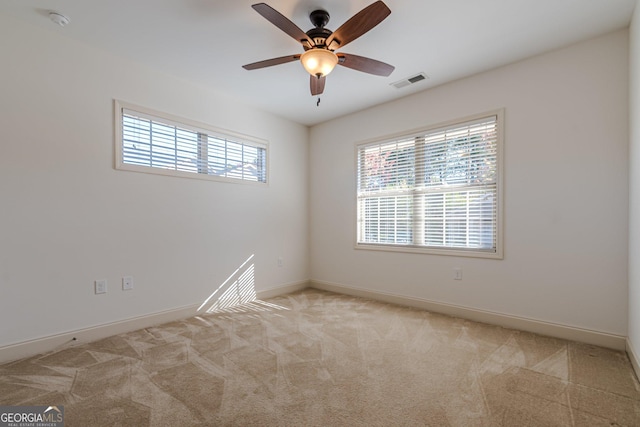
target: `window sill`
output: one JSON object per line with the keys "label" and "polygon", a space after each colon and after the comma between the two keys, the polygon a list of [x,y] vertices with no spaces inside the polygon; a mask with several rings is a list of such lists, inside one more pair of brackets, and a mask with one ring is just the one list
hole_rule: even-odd
{"label": "window sill", "polygon": [[464,257],[492,259],[496,259],[500,260],[504,258],[501,250],[495,251],[487,251],[456,249],[443,249],[401,245],[377,244],[366,244],[356,244],[354,248],[358,250],[367,250],[393,252],[408,253],[416,253],[430,255],[438,255]]}

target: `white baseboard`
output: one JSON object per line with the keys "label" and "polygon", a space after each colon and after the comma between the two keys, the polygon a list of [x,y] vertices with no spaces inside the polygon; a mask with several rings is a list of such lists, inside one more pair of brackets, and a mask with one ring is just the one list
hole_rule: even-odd
{"label": "white baseboard", "polygon": [[70,347],[124,333],[157,325],[197,315],[198,304],[178,308],[150,314],[131,318],[119,321],[49,336],[0,347],[0,363],[4,363],[22,358],[28,357],[66,347]]}
{"label": "white baseboard", "polygon": [[257,299],[265,299],[274,297],[302,290],[306,288],[310,287],[310,282],[306,280],[304,281],[291,283],[272,288],[267,289],[265,290],[257,291]]}
{"label": "white baseboard", "polygon": [[[187,318],[198,315],[199,304],[178,308],[136,317],[106,324],[81,329],[0,347],[0,363],[5,363],[67,347],[71,347],[112,336]],[[264,299],[304,289],[309,286],[308,280],[289,284],[257,292],[257,299]]]}
{"label": "white baseboard", "polygon": [[640,379],[640,359],[638,359],[637,355],[634,350],[632,345],[631,342],[627,336],[626,343],[626,352],[631,362],[633,368],[635,372],[637,378]]}
{"label": "white baseboard", "polygon": [[318,289],[391,303],[413,307],[466,319],[544,335],[586,343],[619,350],[627,349],[626,337],[612,334],[532,319],[450,304],[419,298],[410,297],[337,284],[311,280],[310,287]]}
{"label": "white baseboard", "polygon": [[[417,298],[318,281],[300,281],[256,292],[258,299],[265,299],[301,290],[308,287],[408,306],[490,324],[566,339],[622,350],[626,350],[637,374],[640,374],[640,363],[627,338],[622,336],[535,320]],[[196,304],[105,324],[0,347],[0,364],[66,347],[70,347],[124,333],[190,317],[197,315],[198,304]]]}

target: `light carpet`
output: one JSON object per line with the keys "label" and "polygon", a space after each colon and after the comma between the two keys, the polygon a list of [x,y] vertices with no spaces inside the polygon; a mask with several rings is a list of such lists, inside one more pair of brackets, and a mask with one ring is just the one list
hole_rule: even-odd
{"label": "light carpet", "polygon": [[0,405],[65,405],[65,426],[640,426],[640,388],[625,353],[617,351],[488,325],[409,308],[315,290],[307,290],[125,334],[13,362],[0,366]]}

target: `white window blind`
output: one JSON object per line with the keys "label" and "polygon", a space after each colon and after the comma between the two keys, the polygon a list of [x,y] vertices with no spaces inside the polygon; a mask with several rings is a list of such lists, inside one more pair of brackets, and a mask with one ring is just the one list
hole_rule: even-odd
{"label": "white window blind", "polygon": [[213,130],[192,125],[161,114],[151,114],[120,106],[117,106],[119,125],[119,134],[117,152],[119,168],[165,174],[204,176],[218,178],[266,183],[267,179],[267,144],[245,140]]}
{"label": "white window blind", "polygon": [[388,141],[357,146],[358,166],[357,194],[358,206],[358,227],[357,245],[433,249],[439,251],[464,251],[500,255],[499,238],[499,149],[501,143],[498,120],[501,114],[496,114]]}

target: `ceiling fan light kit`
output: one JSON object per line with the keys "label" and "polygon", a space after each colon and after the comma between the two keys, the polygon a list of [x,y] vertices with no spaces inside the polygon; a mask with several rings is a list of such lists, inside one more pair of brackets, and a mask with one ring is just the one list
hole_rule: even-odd
{"label": "ceiling fan light kit", "polygon": [[335,53],[329,50],[320,48],[315,48],[308,50],[301,55],[300,60],[304,68],[310,74],[319,78],[324,77],[330,73],[338,63],[339,59]]}
{"label": "ceiling fan light kit", "polygon": [[338,65],[378,76],[389,76],[394,70],[393,66],[377,60],[356,55],[342,53],[336,54],[335,50],[343,47],[372,29],[386,18],[391,12],[382,0],[378,0],[362,10],[348,20],[334,32],[324,27],[329,22],[329,13],[323,10],[315,10],[310,15],[310,20],[315,27],[305,33],[290,20],[265,3],[253,4],[252,8],[277,27],[302,44],[305,53],[285,56],[261,61],[242,66],[247,70],[253,70],[300,60],[304,68],[310,75],[310,89],[312,96],[320,95],[324,90],[326,76]]}

